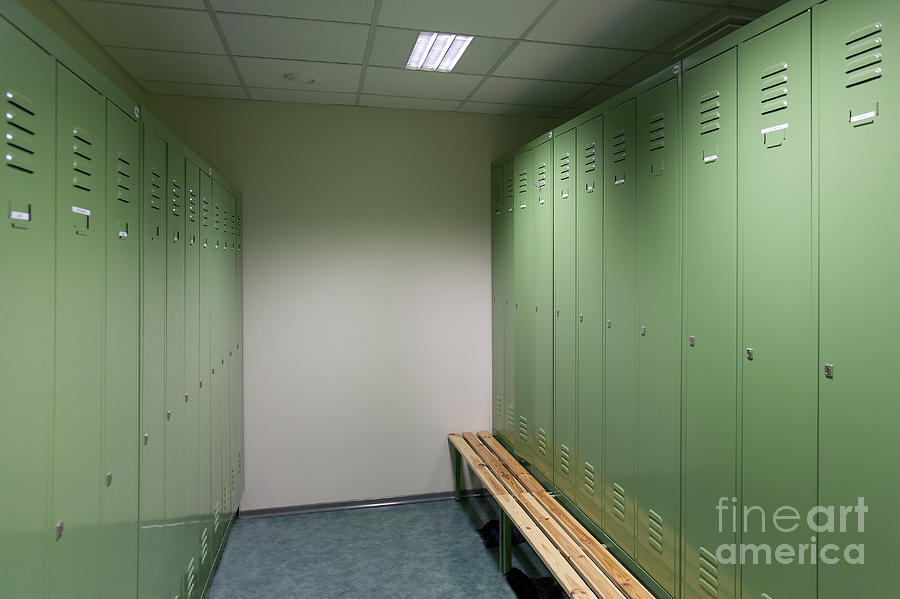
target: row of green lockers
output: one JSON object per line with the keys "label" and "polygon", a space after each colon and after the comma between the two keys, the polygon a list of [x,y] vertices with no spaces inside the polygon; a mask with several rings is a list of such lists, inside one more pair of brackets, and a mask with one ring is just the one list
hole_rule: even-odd
{"label": "row of green lockers", "polygon": [[207,584],[242,493],[241,204],[227,186],[160,127],[123,110],[0,17],[0,53],[6,57],[0,64],[4,109],[5,165],[0,167],[0,191],[7,218],[0,237],[3,308],[0,371],[3,387],[0,445],[2,481],[0,520],[0,597],[197,599]]}
{"label": "row of green lockers", "polygon": [[896,510],[900,481],[893,466],[900,451],[895,356],[900,320],[896,294],[900,285],[900,200],[889,176],[897,168],[891,146],[900,130],[900,73],[887,65],[900,35],[900,5],[894,0],[833,0],[813,6],[796,2],[765,18],[748,40],[738,32],[693,61],[689,59],[535,141],[493,167],[493,428],[598,529],[598,534],[659,593],[683,598],[836,599],[892,596],[900,530]]}

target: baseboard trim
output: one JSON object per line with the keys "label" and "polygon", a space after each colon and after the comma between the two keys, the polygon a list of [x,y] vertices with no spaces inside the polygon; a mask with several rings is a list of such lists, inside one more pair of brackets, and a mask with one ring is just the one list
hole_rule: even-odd
{"label": "baseboard trim", "polygon": [[[454,498],[453,491],[441,492],[388,497],[338,502],[334,502],[260,509],[254,510],[240,510],[240,518],[245,519],[274,517],[336,511],[385,507],[449,500]],[[468,498],[485,496],[484,489],[463,490],[463,497]]]}

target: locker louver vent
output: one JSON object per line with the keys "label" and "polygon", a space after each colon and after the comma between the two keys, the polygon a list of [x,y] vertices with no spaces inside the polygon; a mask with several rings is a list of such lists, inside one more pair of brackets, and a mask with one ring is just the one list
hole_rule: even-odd
{"label": "locker louver vent", "polygon": [[570,457],[570,448],[564,444],[560,444],[560,466],[563,472],[567,475],[570,473],[571,458]]}
{"label": "locker louver vent", "polygon": [[844,67],[846,76],[845,83],[846,89],[883,77],[882,57],[881,49],[883,42],[882,34],[883,23],[877,22],[857,30],[848,35],[845,41],[846,50]]}
{"label": "locker louver vent", "polygon": [[171,211],[176,216],[181,216],[181,210],[183,207],[182,186],[178,184],[176,178],[171,178]]}
{"label": "locker louver vent", "polygon": [[209,200],[204,196],[201,200],[201,226],[205,228],[209,228],[209,220],[210,216],[209,209]]}
{"label": "locker louver vent", "polygon": [[519,416],[519,425],[518,430],[519,438],[524,441],[528,441],[528,419],[524,416]]}
{"label": "locker louver vent", "polygon": [[595,491],[595,470],[592,464],[585,462],[584,465],[584,486],[585,492],[590,495],[594,495]]}
{"label": "locker louver vent", "polygon": [[624,161],[626,158],[626,131],[621,130],[613,136],[613,161],[616,163]]}
{"label": "locker louver vent", "polygon": [[214,507],[213,522],[213,529],[216,534],[219,530],[220,520],[220,503],[217,501]]}
{"label": "locker louver vent", "polygon": [[547,455],[547,435],[545,429],[539,427],[537,438],[537,450],[540,455],[545,456]]}
{"label": "locker louver vent", "polygon": [[650,119],[648,123],[648,148],[650,152],[665,148],[665,118],[663,114],[657,114]]}
{"label": "locker louver vent", "polygon": [[570,179],[570,155],[568,152],[559,158],[559,168],[560,180],[563,181]]}
{"label": "locker louver vent", "polygon": [[720,130],[720,94],[719,90],[712,90],[701,97],[699,102],[700,120],[700,135],[706,135]]}
{"label": "locker louver vent", "polygon": [[74,128],[72,131],[72,164],[73,174],[72,183],[74,188],[81,190],[90,192],[93,187],[92,179],[93,175],[93,169],[92,165],[94,153],[93,144],[93,135],[81,128]]}
{"label": "locker louver vent", "polygon": [[196,569],[195,560],[193,557],[188,564],[185,579],[185,595],[187,599],[191,599],[195,596],[196,580]]}
{"label": "locker louver vent", "polygon": [[38,121],[34,105],[28,98],[12,90],[5,91],[6,106],[5,114],[6,124],[4,135],[7,147],[3,157],[7,166],[28,174],[34,174],[37,168],[33,158],[36,151],[35,147]]}
{"label": "locker louver vent", "polygon": [[584,148],[584,172],[587,173],[593,172],[596,168],[596,141]]}
{"label": "locker louver vent", "polygon": [[121,151],[117,153],[116,168],[116,198],[120,201],[127,203],[131,202],[132,195],[134,169],[134,159],[126,155]]}
{"label": "locker louver vent", "polygon": [[788,105],[788,82],[789,80],[787,63],[779,63],[769,67],[762,72],[761,77],[761,115],[766,115],[778,112],[787,109]]}
{"label": "locker louver vent", "polygon": [[220,216],[220,210],[219,206],[215,206],[214,211],[214,221],[213,219],[214,228],[217,232],[221,229]]}
{"label": "locker louver vent", "polygon": [[648,531],[648,537],[649,545],[662,555],[663,553],[663,518],[652,509],[648,511],[649,520]]}
{"label": "locker louver vent", "polygon": [[709,596],[715,598],[719,597],[718,588],[719,581],[718,566],[718,562],[714,555],[706,549],[701,547],[699,551],[699,581],[698,586]]}
{"label": "locker louver vent", "polygon": [[187,198],[187,214],[190,222],[197,222],[198,217],[197,214],[197,199],[195,190],[191,189],[188,189]]}
{"label": "locker louver vent", "polygon": [[204,528],[201,536],[200,543],[201,547],[200,560],[201,568],[205,568],[207,561],[209,553],[209,549],[208,528]]}
{"label": "locker louver vent", "polygon": [[502,182],[498,180],[495,183],[492,190],[493,212],[496,216],[502,213],[503,194],[503,189]]}
{"label": "locker louver vent", "polygon": [[506,416],[507,426],[508,429],[512,429],[515,424],[515,409],[514,405],[507,405],[507,412]]}
{"label": "locker louver vent", "polygon": [[546,185],[547,175],[547,164],[543,163],[538,167],[537,186],[538,188],[542,188]]}
{"label": "locker louver vent", "polygon": [[162,205],[161,188],[161,178],[162,180],[161,170],[157,167],[151,167],[150,182],[150,204],[152,209],[160,210]]}
{"label": "locker louver vent", "polygon": [[[528,178],[527,173],[528,172],[524,171],[517,174],[516,183],[516,191],[519,196],[528,192]],[[527,207],[527,203],[524,198],[520,200],[519,207],[523,209]]]}
{"label": "locker louver vent", "polygon": [[623,487],[617,483],[613,483],[612,511],[614,516],[621,521],[625,522],[626,509],[625,502],[625,492]]}
{"label": "locker louver vent", "polygon": [[514,203],[515,190],[514,177],[508,177],[505,182],[505,196],[507,200],[507,210],[512,212],[513,201]]}

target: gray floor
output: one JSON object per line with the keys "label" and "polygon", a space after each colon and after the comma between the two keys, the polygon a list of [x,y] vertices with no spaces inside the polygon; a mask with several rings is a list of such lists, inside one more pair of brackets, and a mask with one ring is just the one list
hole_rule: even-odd
{"label": "gray floor", "polygon": [[[269,518],[238,519],[233,526],[210,590],[209,599],[338,599],[446,599],[457,598],[514,599],[514,595],[498,570],[496,549],[485,549],[476,529],[497,516],[496,504],[489,498],[474,498],[458,502],[449,500],[390,507],[361,509]],[[548,576],[547,570],[527,544],[514,546],[513,565],[533,576]]]}

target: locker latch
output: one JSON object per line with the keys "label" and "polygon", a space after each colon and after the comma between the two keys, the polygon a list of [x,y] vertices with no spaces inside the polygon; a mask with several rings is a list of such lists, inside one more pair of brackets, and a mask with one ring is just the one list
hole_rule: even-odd
{"label": "locker latch", "polygon": [[149,445],[150,439],[150,435],[149,433],[145,433],[143,437],[144,439],[144,446]]}
{"label": "locker latch", "polygon": [[579,314],[578,317],[579,322],[583,322],[583,314]]}
{"label": "locker latch", "polygon": [[185,394],[185,402],[187,403],[189,400],[189,394]]}
{"label": "locker latch", "polygon": [[640,328],[640,331],[642,336],[646,336],[646,329],[647,329],[646,325],[642,325]]}
{"label": "locker latch", "polygon": [[56,525],[56,541],[60,540],[63,535],[64,531],[64,521],[59,521]]}
{"label": "locker latch", "polygon": [[607,320],[607,328],[611,328],[612,326],[612,322],[611,320]]}
{"label": "locker latch", "polygon": [[111,487],[111,486],[113,479],[113,473],[109,471],[106,475],[106,481],[107,487]]}
{"label": "locker latch", "polygon": [[168,409],[166,417],[167,421],[171,421],[172,413],[172,411]]}
{"label": "locker latch", "polygon": [[825,364],[824,367],[824,371],[825,377],[829,379],[833,379],[834,377],[834,368],[833,364]]}
{"label": "locker latch", "polygon": [[749,348],[746,348],[746,354],[747,360],[752,361],[753,361],[754,357],[754,350],[755,349],[747,347]]}
{"label": "locker latch", "polygon": [[689,336],[689,345],[690,347],[694,347],[695,345],[695,337],[693,336]]}
{"label": "locker latch", "polygon": [[872,124],[879,113],[879,106],[876,102],[874,109],[861,112],[854,114],[853,110],[849,110],[849,122],[853,127],[857,127],[869,124]]}

